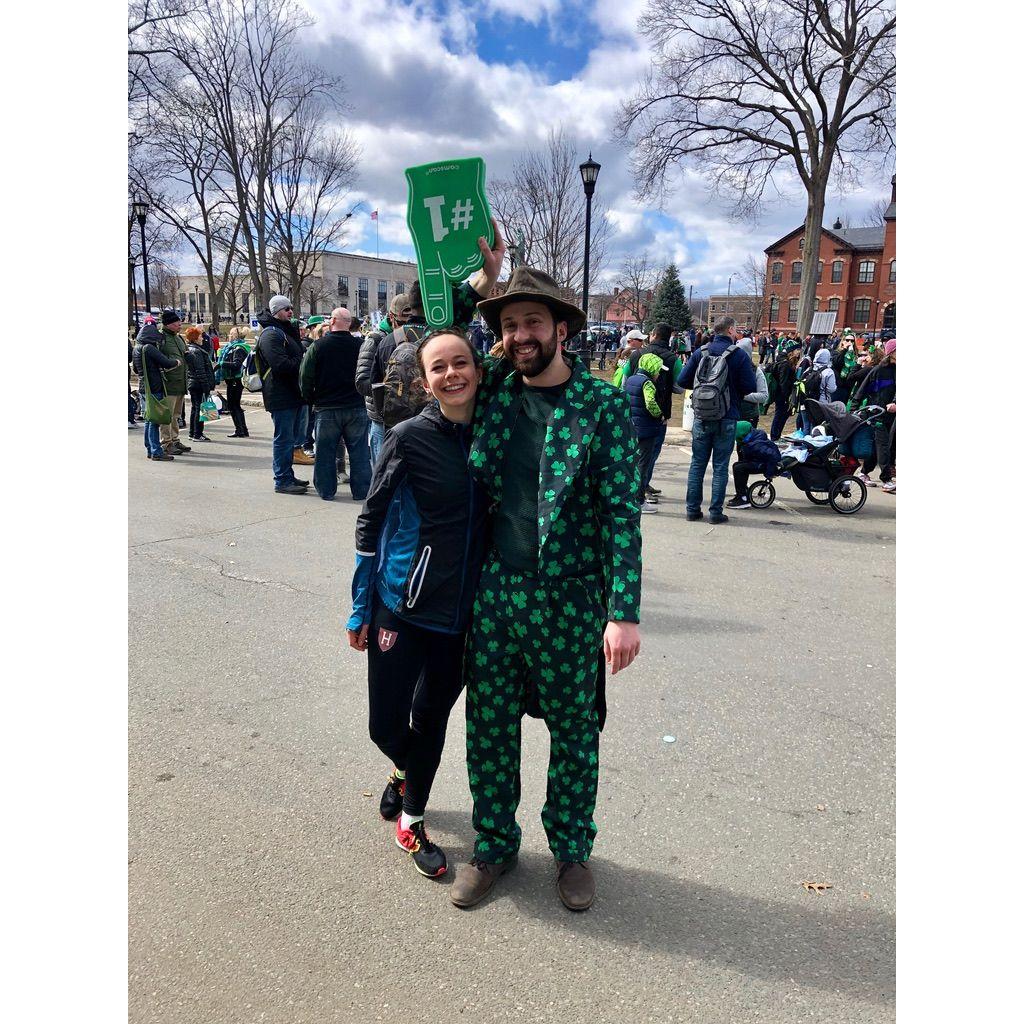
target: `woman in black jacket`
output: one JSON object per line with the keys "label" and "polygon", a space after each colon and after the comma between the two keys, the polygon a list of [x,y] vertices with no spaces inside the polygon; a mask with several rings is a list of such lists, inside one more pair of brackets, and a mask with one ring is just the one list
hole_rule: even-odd
{"label": "woman in black jacket", "polygon": [[186,353],[186,384],[190,398],[189,438],[199,441],[210,441],[203,433],[203,421],[200,416],[202,403],[207,395],[211,393],[215,385],[215,376],[210,356],[202,344],[202,333],[198,327],[191,326],[186,329],[185,336],[188,343]]}
{"label": "woman in black jacket", "polygon": [[417,415],[399,423],[386,434],[374,471],[372,485],[357,523],[352,613],[347,624],[350,647],[368,653],[370,737],[395,765],[381,798],[380,813],[387,821],[398,817],[396,843],[411,854],[416,870],[430,878],[447,872],[446,854],[428,839],[422,818],[442,752],[449,713],[462,689],[465,638],[484,553],[487,502],[468,470],[472,415],[482,374],[480,355],[461,331],[444,329],[425,336],[416,353],[425,388],[436,398]]}
{"label": "woman in black jacket", "polygon": [[[162,370],[175,368],[180,365],[180,361],[164,355],[160,348],[162,336],[155,323],[148,323],[139,331],[133,354],[133,368],[140,379],[140,391],[147,403],[150,397],[163,398],[165,394]],[[156,461],[173,461],[174,456],[169,453],[165,454],[160,441],[159,425],[147,419],[145,423],[144,440],[147,451],[147,458]]]}
{"label": "woman in black jacket", "polygon": [[799,347],[786,354],[778,354],[772,369],[775,386],[774,398],[775,410],[770,430],[770,438],[773,442],[780,438],[791,412],[790,400],[796,380],[796,367],[800,360],[802,352]]}

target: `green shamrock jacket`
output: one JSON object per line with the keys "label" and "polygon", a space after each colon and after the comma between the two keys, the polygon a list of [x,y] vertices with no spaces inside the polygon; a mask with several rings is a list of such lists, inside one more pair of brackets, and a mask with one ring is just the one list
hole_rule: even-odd
{"label": "green shamrock jacket", "polygon": [[[639,622],[641,579],[641,544],[637,443],[625,394],[608,383],[592,376],[577,357],[566,353],[572,372],[546,434],[539,474],[539,536],[538,573],[541,578],[558,579],[577,576],[594,564],[600,566],[604,581],[604,600],[609,620]],[[507,361],[487,360],[484,382],[478,396],[470,461],[471,470],[497,505],[502,497],[502,457],[522,404],[522,380]]]}

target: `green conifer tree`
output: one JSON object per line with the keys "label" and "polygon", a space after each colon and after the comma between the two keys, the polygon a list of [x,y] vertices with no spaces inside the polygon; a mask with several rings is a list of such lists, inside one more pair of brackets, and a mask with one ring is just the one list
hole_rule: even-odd
{"label": "green conifer tree", "polygon": [[692,324],[692,315],[686,299],[684,289],[680,281],[677,268],[671,263],[666,269],[657,288],[652,305],[645,320],[644,329],[649,332],[659,323],[667,323],[675,330],[687,330]]}

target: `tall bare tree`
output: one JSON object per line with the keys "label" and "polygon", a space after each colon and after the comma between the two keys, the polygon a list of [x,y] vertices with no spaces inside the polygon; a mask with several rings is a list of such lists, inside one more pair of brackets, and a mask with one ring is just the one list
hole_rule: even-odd
{"label": "tall bare tree", "polygon": [[[839,185],[855,179],[860,165],[888,161],[894,147],[895,25],[894,0],[650,0],[638,26],[654,46],[655,58],[646,82],[620,110],[617,132],[636,146],[635,174],[638,194],[648,196],[666,191],[666,171],[687,159],[707,172],[714,188],[732,197],[738,216],[756,214],[770,187],[779,191],[787,174],[796,173],[806,196],[804,264],[817,267],[826,190],[836,166]],[[816,274],[802,275],[798,329],[805,335],[812,315]]]}
{"label": "tall bare tree", "polygon": [[648,253],[644,252],[639,257],[626,257],[615,282],[620,290],[615,300],[631,313],[635,322],[643,323],[651,303],[651,298],[660,278],[660,271],[650,260]]}
{"label": "tall bare tree", "polygon": [[[506,239],[514,239],[521,233],[525,243],[525,262],[553,276],[568,297],[578,300],[582,292],[584,259],[585,197],[578,168],[580,160],[575,142],[560,127],[549,131],[546,144],[542,150],[529,152],[515,163],[510,179],[494,181],[488,189],[492,207]],[[590,261],[591,281],[599,277],[609,230],[601,200],[593,201]]]}
{"label": "tall bare tree", "polygon": [[339,81],[300,56],[296,34],[313,23],[306,9],[294,0],[198,0],[184,16],[148,26],[145,44],[150,51],[161,54],[161,61],[151,62],[148,72],[158,89],[167,91],[187,85],[203,98],[222,153],[224,178],[237,208],[241,243],[247,258],[258,305],[269,299],[268,253],[273,227],[269,184],[278,165],[285,137],[298,112],[315,97],[329,99],[335,92]]}
{"label": "tall bare tree", "polygon": [[740,279],[745,287],[746,293],[753,297],[750,310],[750,325],[755,330],[760,330],[766,318],[766,262],[762,259],[757,259],[749,254],[740,271]]}
{"label": "tall bare tree", "polygon": [[321,266],[323,254],[342,241],[348,216],[342,213],[343,202],[354,181],[360,147],[346,130],[328,130],[322,104],[314,97],[301,109],[282,133],[280,149],[268,184],[269,238],[286,271],[283,277],[289,284],[289,294],[299,303],[306,282]]}
{"label": "tall bare tree", "polygon": [[133,193],[147,198],[156,217],[177,231],[199,261],[207,280],[211,323],[218,328],[225,284],[222,268],[233,262],[241,225],[235,197],[223,172],[225,154],[205,97],[186,82],[154,93],[143,123],[145,140],[128,172]]}

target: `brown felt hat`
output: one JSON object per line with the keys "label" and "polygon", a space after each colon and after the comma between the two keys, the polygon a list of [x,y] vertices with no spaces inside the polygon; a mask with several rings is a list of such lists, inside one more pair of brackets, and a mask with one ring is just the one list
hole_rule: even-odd
{"label": "brown felt hat", "polygon": [[556,322],[567,321],[568,334],[570,338],[586,327],[586,317],[582,309],[562,299],[559,288],[554,279],[542,271],[525,266],[518,266],[512,273],[505,294],[479,302],[477,307],[487,324],[498,338],[502,335],[500,321],[502,308],[511,303],[529,301],[541,303],[549,307]]}

